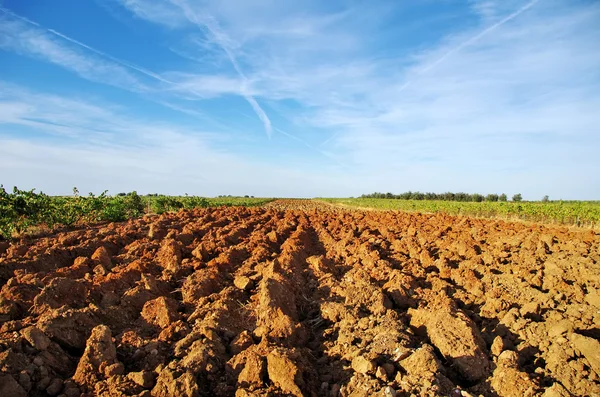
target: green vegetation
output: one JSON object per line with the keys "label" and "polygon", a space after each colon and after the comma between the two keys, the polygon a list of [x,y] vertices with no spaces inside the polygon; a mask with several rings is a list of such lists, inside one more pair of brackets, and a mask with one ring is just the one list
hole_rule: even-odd
{"label": "green vegetation", "polygon": [[600,201],[559,201],[537,202],[507,202],[503,201],[467,202],[431,200],[412,200],[368,198],[341,199],[320,199],[326,202],[364,208],[388,210],[414,211],[432,213],[441,212],[453,215],[464,215],[480,217],[496,217],[548,223],[556,223],[592,227],[600,227]]}
{"label": "green vegetation", "polygon": [[[489,194],[486,196],[477,193],[471,194],[462,192],[454,193],[450,192],[442,193],[436,193],[428,192],[426,193],[409,191],[401,194],[383,193],[376,192],[369,194],[363,194],[360,198],[388,199],[409,200],[431,200],[446,201],[469,202],[480,202],[487,201],[492,202],[503,201],[507,201],[507,195],[503,193],[501,195],[495,194]],[[522,201],[522,197],[520,193],[513,196],[513,201]]]}
{"label": "green vegetation", "polygon": [[75,187],[73,191],[73,196],[49,196],[41,192],[20,190],[15,186],[12,192],[7,192],[4,187],[0,184],[0,238],[10,238],[15,235],[29,230],[33,227],[42,226],[52,229],[57,226],[70,226],[78,223],[107,221],[114,222],[121,221],[141,216],[147,213],[161,213],[201,207],[232,206],[255,206],[264,204],[272,199],[244,197],[232,197],[206,198],[195,196],[172,196],[156,195],[140,196],[135,191],[130,193],[120,193],[115,196],[108,195],[106,191],[99,195],[90,194],[86,196],[81,196]]}

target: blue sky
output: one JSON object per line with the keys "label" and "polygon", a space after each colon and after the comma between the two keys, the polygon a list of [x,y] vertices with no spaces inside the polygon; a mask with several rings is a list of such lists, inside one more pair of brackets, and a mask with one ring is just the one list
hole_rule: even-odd
{"label": "blue sky", "polygon": [[522,193],[525,199],[538,199],[547,194],[554,199],[600,199],[600,2],[589,0],[435,0],[380,1],[180,0],[0,0],[0,184],[40,189],[49,194],[68,194],[75,185],[83,192],[128,191],[207,195],[234,194],[264,196],[354,196],[375,191],[459,191],[489,193]]}

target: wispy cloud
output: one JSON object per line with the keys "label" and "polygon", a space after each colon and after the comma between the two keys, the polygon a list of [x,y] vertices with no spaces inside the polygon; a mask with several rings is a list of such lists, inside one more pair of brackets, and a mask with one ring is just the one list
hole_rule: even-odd
{"label": "wispy cloud", "polygon": [[227,56],[236,72],[242,80],[241,94],[251,106],[263,124],[268,137],[272,136],[272,127],[270,119],[256,100],[247,90],[248,81],[239,64],[234,53],[236,47],[228,36],[223,32],[218,23],[211,14],[201,17],[192,9],[186,1],[182,0],[170,0],[176,5],[181,8],[189,20],[201,28],[206,30],[214,43],[221,47]]}
{"label": "wispy cloud", "polygon": [[[236,139],[231,136],[198,130],[195,126],[152,121],[129,115],[127,109],[106,102],[96,103],[79,98],[68,98],[32,91],[19,86],[0,82],[0,158],[0,171],[5,185],[16,185],[23,188],[35,187],[48,193],[65,194],[75,185],[83,191],[99,192],[110,186],[112,193],[136,189],[144,194],[156,191],[210,195],[227,194],[278,195],[291,195],[297,184],[316,183],[332,193],[348,183],[343,174],[314,177],[315,170],[311,166],[299,171],[286,166],[274,167],[267,163],[248,158],[242,154],[218,148]],[[22,138],[22,132],[42,134],[42,139],[32,140]],[[47,178],[48,173],[59,179]],[[19,170],[18,174],[10,170]]]}
{"label": "wispy cloud", "polygon": [[64,46],[62,39],[74,43],[78,47],[82,46],[98,55],[107,56],[101,52],[67,37],[55,31],[44,28],[37,23],[0,7],[0,48],[38,58],[72,71],[85,79],[122,88],[126,87],[130,90],[141,92],[148,91],[148,86],[135,75],[127,70],[133,66],[126,66],[121,62],[107,61],[100,57],[81,52],[75,47]]}
{"label": "wispy cloud", "polygon": [[[484,29],[484,30],[465,41],[454,47],[433,62],[427,65],[416,73],[414,77],[418,77],[420,75],[428,72],[436,67],[446,60],[449,57],[481,39],[485,36],[501,26],[517,17],[535,5],[540,0],[533,0],[528,3],[514,12],[503,18],[499,21]],[[399,91],[401,91],[408,87],[414,80],[407,80],[400,88]]]}
{"label": "wispy cloud", "polygon": [[[277,143],[299,151],[313,161],[333,167],[345,187],[339,194],[358,194],[372,190],[521,190],[526,197],[557,196],[569,187],[576,198],[600,194],[598,178],[600,167],[593,150],[600,145],[596,107],[600,108],[600,55],[596,45],[600,34],[600,5],[584,0],[471,0],[467,2],[386,2],[372,3],[309,0],[294,3],[271,0],[116,0],[136,22],[165,35],[165,46],[182,55],[164,63],[138,65],[112,56],[62,33],[11,16],[0,27],[0,47],[55,63],[85,78],[139,92],[157,102],[202,120],[221,117],[211,125],[228,136],[251,129],[288,137],[262,141],[261,157],[268,151],[270,166],[293,163],[279,155]],[[5,98],[2,113],[23,127],[31,128],[39,119],[21,116],[28,113],[27,102]],[[55,125],[50,129],[57,134],[73,134],[50,115]],[[337,171],[347,169],[349,177]]]}

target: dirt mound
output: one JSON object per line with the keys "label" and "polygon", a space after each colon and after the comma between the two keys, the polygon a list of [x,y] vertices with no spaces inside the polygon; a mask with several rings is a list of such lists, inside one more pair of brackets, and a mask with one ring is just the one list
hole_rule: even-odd
{"label": "dirt mound", "polygon": [[279,200],[260,208],[217,208],[150,216],[117,224],[92,226],[51,236],[14,242],[0,253],[0,395],[45,396],[107,395],[112,396],[376,396],[541,396],[600,395],[600,235],[592,231],[574,231],[562,228],[437,215],[347,210],[308,200]]}

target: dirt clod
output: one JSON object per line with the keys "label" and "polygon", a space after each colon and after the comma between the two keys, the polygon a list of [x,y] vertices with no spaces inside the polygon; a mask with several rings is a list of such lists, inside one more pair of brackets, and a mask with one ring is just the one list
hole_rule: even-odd
{"label": "dirt clod", "polygon": [[21,334],[31,345],[33,347],[38,350],[42,351],[47,349],[51,342],[49,338],[40,330],[36,326],[31,326],[21,330]]}

